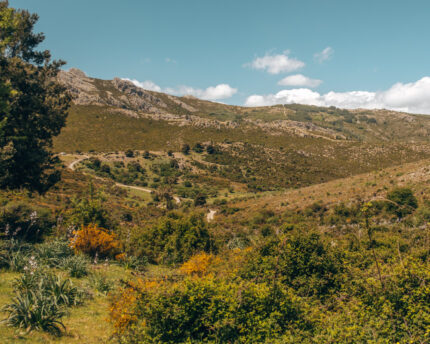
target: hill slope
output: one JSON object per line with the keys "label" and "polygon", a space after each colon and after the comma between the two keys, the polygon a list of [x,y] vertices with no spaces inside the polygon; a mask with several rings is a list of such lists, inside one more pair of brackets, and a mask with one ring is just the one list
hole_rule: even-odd
{"label": "hill slope", "polygon": [[58,79],[67,86],[74,98],[74,104],[70,111],[67,126],[55,141],[55,150],[67,152],[82,151],[92,151],[104,152],[130,149],[164,151],[179,151],[184,144],[192,146],[200,142],[204,148],[215,147],[211,154],[203,153],[203,160],[217,165],[212,174],[225,177],[235,182],[246,183],[251,190],[268,190],[309,185],[397,164],[414,161],[430,157],[428,137],[430,130],[430,117],[380,110],[375,111],[363,110],[348,111],[335,108],[322,108],[313,106],[293,105],[252,108],[233,106],[205,101],[192,97],[178,97],[145,90],[124,79],[102,80],[90,78],[80,71],[73,69],[68,72],[62,72]]}

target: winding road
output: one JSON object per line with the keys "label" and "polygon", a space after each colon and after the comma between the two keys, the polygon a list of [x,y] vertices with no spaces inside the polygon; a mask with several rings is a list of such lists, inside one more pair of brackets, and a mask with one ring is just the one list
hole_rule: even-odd
{"label": "winding road", "polygon": [[[137,190],[149,193],[153,193],[153,190],[147,188],[136,186],[128,185],[116,182],[115,181],[115,186]],[[86,159],[90,158],[89,157],[85,155],[72,162],[67,166],[70,170],[74,171],[76,170],[75,166],[79,163]],[[177,196],[173,196],[173,198],[177,204],[181,204],[181,199]],[[107,179],[101,177],[95,176],[91,174],[85,173],[86,174],[90,175],[95,178],[100,180],[107,181]]]}

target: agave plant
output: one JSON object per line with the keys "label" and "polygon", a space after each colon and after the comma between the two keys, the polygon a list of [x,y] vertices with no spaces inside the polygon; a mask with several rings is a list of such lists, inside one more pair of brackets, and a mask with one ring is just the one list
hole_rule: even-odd
{"label": "agave plant", "polygon": [[5,325],[26,329],[27,333],[33,330],[40,330],[48,332],[58,336],[65,328],[64,324],[61,322],[61,318],[65,315],[65,310],[55,302],[50,297],[39,292],[30,291],[19,291],[11,303],[6,305],[2,310],[8,314],[6,319],[2,321]]}

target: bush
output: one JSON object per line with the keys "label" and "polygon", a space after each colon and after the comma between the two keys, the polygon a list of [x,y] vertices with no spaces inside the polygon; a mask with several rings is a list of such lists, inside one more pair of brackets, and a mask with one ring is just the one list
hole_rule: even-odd
{"label": "bush", "polygon": [[400,218],[402,218],[407,215],[413,212],[418,206],[418,202],[411,189],[407,188],[397,188],[387,193],[387,199],[392,202],[387,202],[387,207],[389,211],[395,214]]}
{"label": "bush", "polygon": [[125,151],[125,156],[130,158],[134,157],[134,153],[133,150],[130,149]]}
{"label": "bush", "polygon": [[161,220],[156,226],[144,229],[136,241],[136,256],[147,256],[150,262],[162,262],[171,264],[176,263],[182,263],[196,253],[201,251],[208,252],[213,248],[213,241],[209,233],[205,222],[202,215],[192,215],[188,216],[174,215]]}
{"label": "bush", "polygon": [[184,155],[188,155],[190,151],[190,146],[188,144],[184,144],[183,146],[182,144],[181,150]]}
{"label": "bush", "polygon": [[30,242],[37,242],[41,240],[43,236],[51,232],[52,228],[55,224],[55,222],[49,210],[38,208],[22,203],[9,203],[8,205],[0,209],[0,235],[7,239],[11,239],[13,238]]}
{"label": "bush", "polygon": [[70,245],[76,253],[82,253],[90,255],[92,257],[104,258],[105,257],[114,256],[119,253],[120,243],[116,238],[115,233],[110,233],[105,229],[97,226],[97,224],[90,224],[86,226],[82,226],[80,230],[74,231],[73,236],[70,240]]}
{"label": "bush", "polygon": [[257,252],[252,252],[249,256],[248,262],[243,267],[241,274],[244,278],[251,279],[266,279],[270,276],[295,289],[302,295],[306,296],[315,295],[322,297],[336,292],[341,287],[343,267],[342,258],[338,252],[334,251],[322,242],[319,235],[314,233],[308,234],[299,233],[290,237],[286,236],[279,238],[269,238],[258,248]]}
{"label": "bush", "polygon": [[72,204],[72,208],[69,212],[69,221],[74,225],[80,226],[82,225],[86,226],[92,223],[105,228],[113,227],[112,222],[109,217],[108,213],[102,204],[103,200],[99,197],[92,198],[92,196],[88,198],[75,199]]}
{"label": "bush", "polygon": [[83,293],[76,288],[69,279],[63,279],[48,271],[46,271],[38,267],[30,267],[18,278],[14,280],[14,289],[23,293],[27,292],[28,293],[34,292],[35,293],[51,299],[56,305],[73,306],[82,302],[83,298]]}
{"label": "bush", "polygon": [[[290,333],[300,328],[297,324],[303,317],[298,301],[287,288],[276,285],[272,286],[241,281],[237,283],[227,282],[210,278],[188,279],[181,284],[166,285],[162,284],[154,284],[149,287],[143,283],[141,287],[134,285],[134,292],[122,293],[123,297],[115,299],[111,309],[111,319],[119,335],[127,342],[146,343],[181,343],[204,342],[231,343],[262,343],[266,340],[272,340],[286,332]],[[134,311],[134,316],[124,322],[123,318],[129,316],[131,307]]]}

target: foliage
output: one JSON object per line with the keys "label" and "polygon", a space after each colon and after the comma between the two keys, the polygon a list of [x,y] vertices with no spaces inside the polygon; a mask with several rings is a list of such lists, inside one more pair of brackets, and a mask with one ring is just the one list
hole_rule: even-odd
{"label": "foliage", "polygon": [[137,256],[147,256],[150,262],[162,262],[170,264],[183,262],[199,251],[209,252],[214,249],[214,243],[212,239],[202,215],[194,214],[186,216],[172,214],[172,217],[168,217],[160,220],[157,225],[144,229],[139,235],[136,242],[136,246]]}
{"label": "foliage", "polygon": [[306,296],[315,295],[322,297],[336,292],[341,287],[343,270],[341,255],[322,242],[320,236],[314,233],[309,234],[294,234],[290,236],[282,236],[265,240],[258,248],[258,252],[252,252],[247,264],[245,264],[241,273],[244,278],[251,279],[264,280],[268,278],[272,278],[292,287],[297,290],[299,294]]}
{"label": "foliage", "polygon": [[88,265],[89,263],[87,258],[82,255],[74,255],[63,259],[60,264],[60,267],[65,270],[68,271],[71,277],[80,278],[85,277],[88,273]]}
{"label": "foliage", "polygon": [[0,84],[0,150],[0,187],[13,189],[25,187],[40,192],[44,192],[60,179],[59,171],[53,169],[58,160],[50,151],[52,144],[52,138],[60,133],[61,128],[64,127],[70,100],[64,88],[54,80],[64,62],[60,61],[51,61],[50,51],[35,51],[36,47],[44,40],[44,34],[33,34],[33,29],[38,19],[37,15],[24,10],[17,10],[8,7],[7,1],[0,1],[0,64],[1,71]]}
{"label": "foliage", "polygon": [[91,287],[99,293],[105,295],[109,292],[110,292],[113,286],[113,281],[108,279],[104,274],[100,273],[95,273],[90,276],[89,281]]}
{"label": "foliage", "polygon": [[54,224],[54,222],[49,211],[45,209],[31,206],[25,203],[18,203],[12,202],[0,209],[0,235],[8,239],[12,238],[32,242],[40,241],[43,237],[50,232]]}
{"label": "foliage", "polygon": [[206,253],[204,252],[193,255],[189,260],[182,264],[182,265],[179,269],[181,272],[187,275],[202,277],[204,275],[208,273],[209,267],[219,263],[219,258],[211,254]]}
{"label": "foliage", "polygon": [[15,295],[11,302],[4,307],[3,311],[7,313],[7,318],[3,321],[6,325],[26,329],[28,333],[33,330],[42,330],[59,336],[65,328],[64,324],[61,322],[61,318],[66,314],[65,308],[76,305],[82,302],[83,294],[67,279],[63,279],[48,271],[39,268],[34,260],[30,260],[29,264],[22,275],[14,281]]}
{"label": "foliage", "polygon": [[68,221],[74,225],[80,226],[83,225],[85,226],[91,224],[91,223],[96,224],[102,227],[106,227],[108,228],[112,226],[112,222],[107,211],[103,206],[103,199],[99,196],[94,196],[91,188],[89,197],[85,197],[78,199],[74,199],[72,205],[72,209],[70,209],[68,216],[69,217]]}
{"label": "foliage", "polygon": [[397,188],[387,193],[387,199],[392,202],[387,203],[388,210],[396,214],[400,218],[404,217],[404,216],[413,212],[418,206],[418,202],[411,189],[407,188]]}
{"label": "foliage", "polygon": [[73,252],[66,240],[57,240],[45,242],[35,247],[35,251],[34,253],[40,263],[47,266],[54,267],[63,266],[65,260],[66,260],[73,256]]}
{"label": "foliage", "polygon": [[12,299],[12,302],[4,307],[3,311],[7,313],[8,317],[3,321],[6,325],[25,329],[29,332],[33,330],[40,330],[52,333],[59,336],[65,327],[61,320],[61,318],[66,314],[64,308],[60,307],[51,299],[43,294],[31,291],[27,291],[25,292],[18,292],[15,298]]}
{"label": "foliage", "polygon": [[[276,337],[299,330],[298,322],[300,319],[306,328],[308,324],[300,307],[300,302],[288,289],[278,285],[272,286],[243,281],[232,283],[210,278],[189,279],[180,284],[167,285],[163,284],[153,288],[135,286],[131,297],[130,291],[116,299],[115,313],[111,314],[111,319],[121,331],[118,335],[132,342],[187,343],[195,341],[238,342],[263,342],[267,339]],[[129,319],[126,323],[117,322],[123,315]],[[123,302],[127,307],[118,307]]]}
{"label": "foliage", "polygon": [[86,226],[83,225],[80,230],[74,231],[73,236],[70,240],[70,245],[76,253],[80,252],[91,256],[92,257],[96,257],[102,258],[115,256],[120,250],[120,242],[116,238],[115,233],[110,233],[105,229],[100,227],[96,224],[90,224]]}

